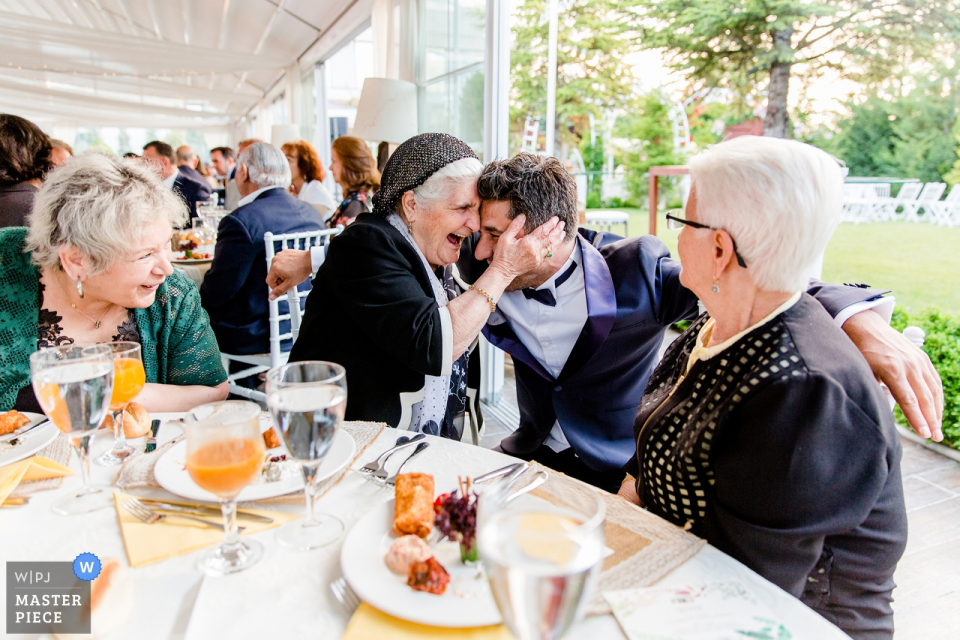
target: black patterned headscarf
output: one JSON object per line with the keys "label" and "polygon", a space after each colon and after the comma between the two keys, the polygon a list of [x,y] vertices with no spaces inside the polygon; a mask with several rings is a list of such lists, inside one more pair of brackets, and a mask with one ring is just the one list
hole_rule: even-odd
{"label": "black patterned headscarf", "polygon": [[381,187],[373,197],[374,213],[385,216],[396,211],[396,204],[405,192],[416,188],[424,184],[428,178],[445,166],[465,158],[478,158],[472,149],[465,143],[453,136],[442,133],[426,133],[414,136],[399,146],[389,159],[381,175]]}

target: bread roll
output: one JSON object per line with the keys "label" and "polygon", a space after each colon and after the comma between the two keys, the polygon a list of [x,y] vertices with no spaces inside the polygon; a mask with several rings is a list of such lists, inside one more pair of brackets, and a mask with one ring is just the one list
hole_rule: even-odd
{"label": "bread roll", "polygon": [[394,529],[400,535],[416,535],[424,539],[430,533],[434,520],[434,479],[432,475],[420,473],[410,473],[397,476],[395,484],[395,506]]}
{"label": "bread roll", "polygon": [[[124,411],[123,416],[123,420],[124,434],[126,438],[138,438],[147,435],[150,431],[151,424],[152,420],[150,415],[143,406],[132,401]],[[113,430],[114,426],[112,415],[108,412],[99,428],[104,429]]]}

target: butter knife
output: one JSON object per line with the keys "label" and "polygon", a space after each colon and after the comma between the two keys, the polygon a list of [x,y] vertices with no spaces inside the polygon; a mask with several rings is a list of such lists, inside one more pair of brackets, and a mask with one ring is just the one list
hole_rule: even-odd
{"label": "butter knife", "polygon": [[161,423],[160,419],[153,419],[151,425],[150,434],[148,437],[146,442],[145,453],[153,452],[156,448],[156,436]]}
{"label": "butter knife", "polygon": [[34,425],[33,425],[22,431],[0,436],[0,443],[11,442],[20,438],[32,431],[48,423],[50,419],[45,419]]}
{"label": "butter knife", "polygon": [[[156,510],[191,514],[209,517],[220,516],[222,512],[219,507],[212,507],[204,505],[195,505],[187,506],[140,498],[140,502],[151,507]],[[274,523],[273,519],[256,514],[247,513],[238,509],[236,513],[237,519],[244,519],[250,521],[269,524]]]}

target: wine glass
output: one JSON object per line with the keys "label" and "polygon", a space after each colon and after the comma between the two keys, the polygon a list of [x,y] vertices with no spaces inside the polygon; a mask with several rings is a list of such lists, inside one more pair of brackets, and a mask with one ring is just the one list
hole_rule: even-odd
{"label": "wine glass", "polygon": [[259,424],[260,407],[254,403],[245,401],[225,401],[202,405],[191,410],[185,418],[185,430],[187,438],[186,470],[198,486],[216,495],[220,500],[224,523],[225,536],[222,544],[205,552],[199,560],[199,568],[211,576],[222,576],[244,570],[258,562],[263,554],[262,544],[252,540],[240,540],[236,522],[236,496],[261,473],[265,451],[265,447]]}
{"label": "wine glass", "polygon": [[280,527],[277,533],[277,541],[285,546],[300,550],[309,550],[324,546],[340,538],[344,530],[344,523],[332,515],[315,513],[316,481],[317,471],[344,417],[347,395],[345,369],[341,365],[318,361],[303,361],[280,366],[269,371],[266,380],[267,406],[291,456],[299,462],[304,476],[306,503],[306,518],[289,522]]}
{"label": "wine glass", "polygon": [[528,495],[512,500],[509,494],[510,486],[502,483],[483,492],[478,503],[478,549],[490,582],[492,593],[507,627],[517,640],[553,640],[563,637],[571,627],[583,617],[585,605],[599,575],[605,553],[604,528],[605,506],[601,496],[590,493],[563,492],[562,502],[557,504]]}
{"label": "wine glass", "polygon": [[78,493],[60,500],[53,505],[53,511],[64,516],[85,513],[107,506],[111,503],[110,492],[105,488],[91,485],[89,475],[89,448],[91,432],[100,426],[108,409],[114,382],[114,369],[112,361],[112,350],[107,344],[88,347],[69,345],[37,351],[30,356],[31,382],[40,407],[61,432],[69,435],[80,460],[82,487]]}
{"label": "wine glass", "polygon": [[113,417],[114,443],[111,449],[95,460],[97,464],[103,466],[116,466],[137,451],[127,443],[122,423],[124,411],[128,405],[142,390],[146,380],[141,354],[141,345],[134,342],[114,342],[108,344],[113,353],[114,381],[112,394],[109,407]]}

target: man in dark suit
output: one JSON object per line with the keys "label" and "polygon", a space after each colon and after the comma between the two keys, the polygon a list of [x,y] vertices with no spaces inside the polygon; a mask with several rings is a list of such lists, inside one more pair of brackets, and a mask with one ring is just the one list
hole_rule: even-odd
{"label": "man in dark suit", "polygon": [[[269,352],[269,315],[266,259],[263,236],[267,232],[278,234],[323,230],[323,219],[314,207],[291,196],[286,190],[290,183],[289,165],[283,153],[276,147],[267,143],[257,142],[240,153],[236,174],[237,186],[242,196],[237,209],[221,220],[214,259],[200,289],[202,304],[207,311],[221,351],[235,355],[249,355]],[[281,302],[281,313],[285,312],[285,302]],[[281,325],[281,333],[290,330]]]}
{"label": "man in dark suit", "polygon": [[[657,237],[645,236],[627,239],[577,228],[576,186],[557,159],[522,153],[512,159],[488,164],[478,182],[478,192],[482,199],[480,236],[475,236],[475,255],[465,246],[457,269],[466,282],[475,281],[492,255],[498,237],[518,214],[525,214],[529,231],[556,214],[571,231],[538,269],[516,279],[499,301],[497,313],[492,314],[483,333],[492,344],[511,354],[514,363],[521,420],[519,429],[502,441],[499,449],[521,458],[531,459],[615,493],[624,475],[621,469],[635,450],[633,426],[641,395],[656,364],[665,332],[674,322],[698,316],[697,298],[679,283],[680,266]],[[859,288],[817,284],[809,290],[834,317],[877,316],[870,307],[886,304],[879,294]]]}
{"label": "man in dark suit", "polygon": [[211,186],[205,181],[197,181],[178,169],[176,154],[171,146],[163,142],[154,140],[147,143],[143,149],[143,158],[153,163],[157,166],[164,184],[176,192],[186,203],[189,209],[191,218],[197,217],[197,203],[207,200],[212,192]]}

